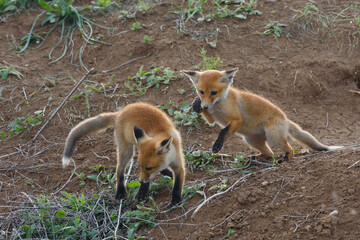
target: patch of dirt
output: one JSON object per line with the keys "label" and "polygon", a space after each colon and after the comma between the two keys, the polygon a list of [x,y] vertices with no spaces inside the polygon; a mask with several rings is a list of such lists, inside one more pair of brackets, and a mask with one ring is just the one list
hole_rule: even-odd
{"label": "patch of dirt", "polygon": [[[88,78],[87,85],[96,82],[104,84],[114,75],[114,80],[109,86],[109,93],[95,93],[89,97],[90,114],[84,97],[70,98],[64,106],[42,132],[35,142],[30,142],[42,125],[50,116],[85,73],[78,61],[78,48],[82,42],[78,32],[74,35],[75,45],[72,57],[69,53],[60,62],[50,65],[48,55],[60,33],[56,32],[37,50],[28,50],[23,54],[15,54],[14,47],[29,30],[38,10],[19,13],[8,18],[0,27],[1,65],[12,64],[25,76],[21,80],[12,76],[0,81],[0,87],[6,87],[0,100],[0,132],[7,132],[9,123],[20,117],[33,115],[36,110],[45,110],[45,116],[42,124],[0,143],[0,206],[16,206],[28,194],[53,193],[66,183],[71,173],[70,169],[62,170],[61,159],[65,138],[72,127],[83,119],[107,111],[113,111],[131,102],[144,101],[163,106],[171,102],[180,105],[192,101],[195,96],[190,82],[179,71],[183,69],[192,69],[201,62],[200,47],[207,49],[207,56],[219,56],[222,62],[219,69],[240,68],[233,83],[236,88],[245,89],[265,97],[282,108],[289,118],[311,133],[324,144],[349,146],[358,145],[360,140],[360,95],[351,93],[350,90],[359,90],[359,33],[355,33],[353,25],[342,23],[343,28],[329,37],[326,32],[316,34],[299,30],[293,18],[297,10],[303,9],[308,2],[302,1],[260,1],[257,8],[263,15],[250,17],[246,20],[226,18],[199,24],[182,34],[177,32],[177,16],[168,12],[176,7],[171,3],[157,4],[146,13],[138,15],[136,20],[145,26],[139,31],[131,31],[132,19],[122,22],[116,14],[109,16],[97,16],[97,22],[117,29],[111,32],[99,28],[94,28],[94,36],[103,35],[112,46],[97,44],[87,46],[83,55],[83,61],[88,69],[94,67],[97,72]],[[143,234],[154,239],[218,239],[226,237],[230,229],[236,231],[228,238],[233,239],[360,239],[360,207],[360,179],[359,146],[333,152],[296,154],[294,159],[282,168],[253,175],[235,186],[232,190],[210,201],[196,215],[193,221],[189,218],[169,222],[153,229],[143,229]],[[90,173],[89,167],[100,164],[115,165],[115,150],[112,138],[112,130],[80,140],[74,155],[79,172]],[[172,80],[169,86],[161,85],[159,89],[152,88],[142,97],[131,96],[124,84],[130,76],[134,76],[142,65],[147,69],[152,63],[175,70],[176,79]],[[188,131],[187,127],[179,127],[182,134],[185,150],[199,144],[205,149],[210,149],[220,130],[219,126],[212,128],[201,121],[201,130]],[[288,24],[287,30],[290,36],[278,38],[261,34],[269,18]],[[222,153],[255,153],[238,137],[233,136],[225,144]],[[347,1],[336,1],[331,4],[322,0],[316,2],[322,10],[331,9],[338,12],[351,4]],[[85,192],[95,187],[96,183],[90,183],[81,189],[78,179],[73,180],[63,189],[69,192]],[[203,180],[209,177],[206,171],[190,171],[188,166],[187,181]],[[217,176],[228,179],[228,187],[243,175],[228,172]],[[178,209],[159,217],[164,220],[173,218],[184,213]],[[155,196],[157,202],[168,202],[171,194],[166,192]],[[102,72],[138,57],[146,56],[108,73]],[[206,38],[212,41],[218,28],[217,49],[211,48],[206,42]],[[0,208],[0,219],[15,209]],[[152,45],[146,44],[143,39],[146,34],[152,37]],[[186,205],[184,211],[192,207],[191,202],[202,200],[199,196]],[[52,55],[60,56],[63,49],[56,49]],[[85,89],[82,85],[74,94],[78,96]],[[293,142],[294,149],[303,150],[300,146]],[[185,89],[184,95],[178,94],[178,89]],[[205,190],[208,198],[214,191]],[[330,215],[335,209],[339,214]]]}

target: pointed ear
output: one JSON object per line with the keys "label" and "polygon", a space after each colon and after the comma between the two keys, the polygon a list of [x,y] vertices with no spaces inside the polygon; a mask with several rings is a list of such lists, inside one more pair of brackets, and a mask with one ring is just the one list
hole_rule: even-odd
{"label": "pointed ear", "polygon": [[170,150],[171,142],[172,144],[173,137],[170,137],[166,139],[161,142],[160,143],[157,150],[157,154],[160,154],[158,155],[168,152]]}
{"label": "pointed ear", "polygon": [[238,68],[234,68],[236,69],[226,70],[228,71],[222,71],[221,74],[222,74],[221,81],[223,83],[232,83],[233,81],[233,79],[235,75],[238,70]]}
{"label": "pointed ear", "polygon": [[199,80],[200,76],[200,72],[195,71],[191,71],[184,70],[180,71],[187,76],[193,83],[193,84],[197,84]]}
{"label": "pointed ear", "polygon": [[147,135],[144,130],[137,126],[134,126],[133,131],[134,136],[135,140],[138,145],[142,143],[148,138]]}

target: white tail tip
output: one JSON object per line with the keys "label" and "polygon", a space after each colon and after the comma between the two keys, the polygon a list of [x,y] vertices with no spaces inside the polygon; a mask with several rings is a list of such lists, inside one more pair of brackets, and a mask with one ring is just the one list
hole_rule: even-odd
{"label": "white tail tip", "polygon": [[71,160],[71,158],[65,157],[63,157],[62,160],[63,168],[67,167],[69,164]]}
{"label": "white tail tip", "polygon": [[340,149],[344,147],[345,146],[328,146],[329,151]]}

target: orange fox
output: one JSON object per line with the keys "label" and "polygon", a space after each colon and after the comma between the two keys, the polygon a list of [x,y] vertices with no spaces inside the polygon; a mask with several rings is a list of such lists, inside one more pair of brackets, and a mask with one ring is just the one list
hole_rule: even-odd
{"label": "orange fox", "polygon": [[[81,122],[71,130],[66,140],[62,161],[64,168],[68,165],[71,159],[76,142],[82,137],[88,134],[106,129],[112,126],[114,127],[114,137],[116,145],[117,155],[117,164],[116,173],[117,179],[116,194],[115,199],[123,199],[126,195],[126,189],[124,185],[124,174],[126,166],[133,155],[135,145],[138,145],[139,149],[138,159],[140,164],[140,180],[141,184],[136,199],[140,201],[145,200],[147,197],[151,180],[160,172],[165,175],[174,176],[174,184],[170,208],[180,202],[185,178],[185,164],[180,133],[176,129],[171,119],[162,111],[150,104],[144,103],[134,103],[128,105],[118,112],[106,113],[87,119]],[[172,169],[172,173],[168,168]]]}
{"label": "orange fox", "polygon": [[260,158],[270,158],[274,154],[268,144],[279,148],[285,152],[284,161],[292,159],[294,153],[292,148],[289,144],[288,139],[290,135],[300,142],[305,144],[313,150],[322,151],[338,148],[338,146],[328,146],[324,145],[315,139],[309,132],[305,131],[298,125],[288,119],[283,111],[269,101],[255,94],[236,89],[231,86],[237,69],[225,71],[209,70],[204,72],[188,71],[183,71],[184,74],[188,76],[196,88],[198,96],[195,99],[192,106],[194,111],[202,114],[202,115],[210,125],[216,123],[223,128],[220,133],[212,148],[213,153],[219,152],[222,148],[225,141],[232,135],[236,133],[242,136],[246,143],[261,152]]}

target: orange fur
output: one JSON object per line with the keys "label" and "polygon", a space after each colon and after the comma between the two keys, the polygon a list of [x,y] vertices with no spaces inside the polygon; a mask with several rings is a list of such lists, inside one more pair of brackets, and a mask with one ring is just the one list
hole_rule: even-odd
{"label": "orange fur", "polygon": [[268,158],[274,154],[268,144],[278,147],[285,152],[286,158],[291,159],[293,156],[293,150],[288,141],[290,134],[297,140],[305,144],[315,150],[329,150],[329,147],[324,145],[319,142],[309,133],[303,130],[299,126],[288,119],[282,110],[261,96],[231,87],[237,69],[226,71],[209,70],[203,72],[187,71],[183,71],[190,79],[193,83],[201,100],[201,113],[209,124],[216,123],[222,127],[226,127],[221,132],[213,147],[213,151],[219,151],[226,140],[235,133],[241,135],[246,142],[252,147],[260,151],[262,157]]}
{"label": "orange fur", "polygon": [[[113,126],[117,153],[117,166],[116,170],[117,178],[117,189],[116,198],[119,199],[125,197],[124,174],[126,166],[133,155],[133,149],[135,145],[139,145],[139,151],[138,158],[140,165],[140,181],[148,185],[157,173],[170,167],[175,175],[174,178],[177,183],[178,189],[173,188],[178,192],[173,193],[172,203],[176,204],[181,198],[182,189],[185,178],[185,163],[182,148],[181,138],[172,121],[165,113],[151,104],[143,103],[134,103],[128,105],[118,112],[112,113],[104,113],[94,117],[84,120],[72,129],[66,141],[63,157],[63,163],[64,167],[69,164],[77,140],[86,135],[91,133],[100,131]],[[149,190],[143,187],[144,191]]]}

